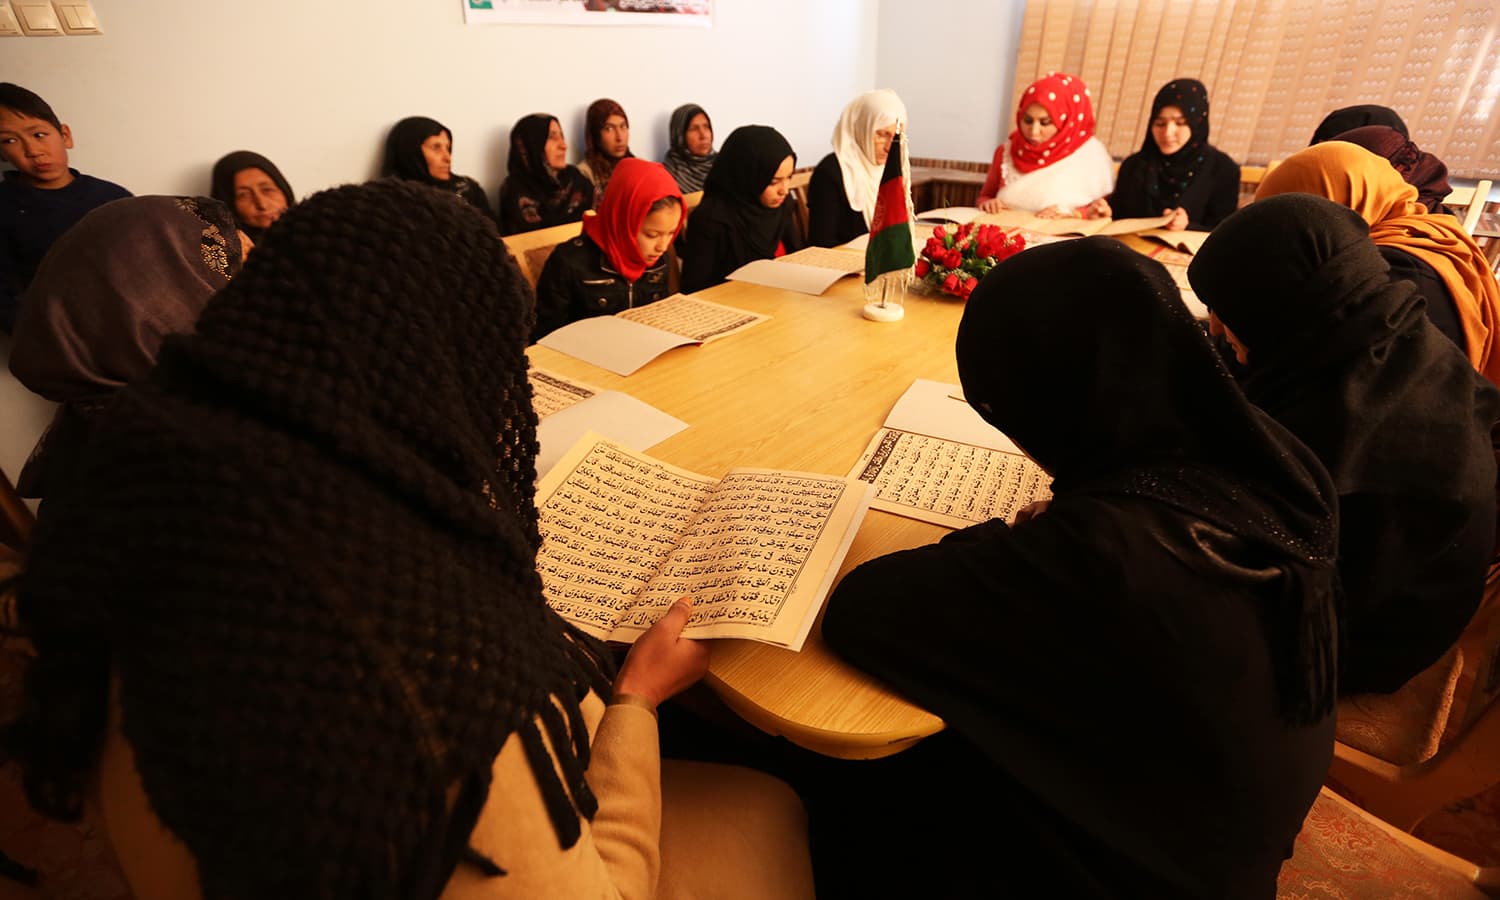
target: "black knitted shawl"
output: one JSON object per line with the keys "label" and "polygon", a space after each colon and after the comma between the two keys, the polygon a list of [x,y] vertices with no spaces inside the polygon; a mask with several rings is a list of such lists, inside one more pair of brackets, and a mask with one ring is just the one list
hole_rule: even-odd
{"label": "black knitted shawl", "polygon": [[[52,814],[73,814],[100,741],[109,672],[118,677],[122,721],[153,809],[194,854],[206,898],[429,898],[438,896],[461,856],[489,791],[492,761],[511,734],[525,747],[561,846],[572,846],[597,805],[584,778],[589,746],[578,700],[608,685],[601,649],[549,612],[536,571],[535,426],[524,349],[531,322],[529,290],[484,216],[420,185],[385,181],[324,191],[287,212],[233,283],[210,302],[194,335],[168,340],[153,378],[129,388],[99,424],[80,467],[80,489],[43,508],[19,602],[40,654],[28,683],[29,709],[9,734],[25,765],[31,799]],[[486,867],[496,875],[508,864],[502,853]]]}

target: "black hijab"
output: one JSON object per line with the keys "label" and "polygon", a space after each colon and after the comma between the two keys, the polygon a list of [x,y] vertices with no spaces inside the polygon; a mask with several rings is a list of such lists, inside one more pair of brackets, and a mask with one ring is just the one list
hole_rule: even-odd
{"label": "black hijab", "polygon": [[[101,421],[81,463],[79,489],[43,505],[20,595],[20,614],[40,653],[28,676],[29,714],[9,734],[24,764],[31,798],[51,814],[75,814],[100,742],[109,675],[117,676],[123,728],[153,810],[193,854],[205,898],[437,898],[461,856],[491,788],[492,761],[512,735],[524,747],[560,847],[573,847],[597,804],[583,774],[590,755],[579,700],[590,690],[609,690],[602,650],[547,609],[533,562],[539,539],[533,495],[537,444],[525,354],[532,294],[484,216],[423,186],[385,180],[320,192],[285,214],[236,279],[207,305],[195,335],[170,338],[151,377],[126,389]],[[496,847],[488,872],[523,861]]]}
{"label": "black hijab", "polygon": [[[1500,406],[1500,396],[1426,317],[1424,301],[1409,281],[1390,281],[1388,268],[1359,213],[1322,197],[1292,193],[1262,199],[1233,215],[1216,229],[1188,268],[1193,290],[1249,350],[1242,381],[1247,396],[1312,448],[1332,476],[1343,505],[1340,563],[1349,603],[1344,690],[1393,690],[1444,652],[1478,603],[1494,525],[1495,467],[1489,436]],[[1400,615],[1412,615],[1415,625],[1374,635],[1370,631]],[[1405,645],[1377,666],[1368,664],[1384,644]],[[1467,559],[1470,542],[1478,548],[1478,560]],[[1408,597],[1416,609],[1398,609]]]}
{"label": "black hijab", "polygon": [[550,227],[580,220],[584,211],[593,206],[594,185],[575,167],[567,164],[557,171],[546,164],[546,146],[552,124],[559,121],[548,114],[530,114],[518,120],[510,132],[510,151],[507,163],[507,180],[501,191],[501,220],[504,233],[508,234]]}
{"label": "black hijab", "polygon": [[451,172],[448,181],[438,180],[432,176],[421,146],[427,139],[440,134],[447,135],[452,142],[452,134],[445,126],[435,120],[424,117],[409,117],[399,121],[391,130],[388,136],[382,174],[427,184],[447,187],[454,180]]}
{"label": "black hijab", "polygon": [[1331,707],[1333,644],[1330,611],[1332,543],[1330,487],[1320,466],[1294,437],[1250,405],[1216,357],[1164,267],[1104,237],[1034,248],[999,264],[970,298],[957,335],[958,366],[966,396],[981,416],[1011,437],[1054,476],[1053,496],[1100,492],[1150,497],[1248,540],[1285,566],[1284,606],[1274,611],[1281,653],[1277,675],[1284,716],[1293,721],[1312,721]]}
{"label": "black hijab", "polygon": [[259,241],[266,229],[251,227],[240,218],[236,204],[235,177],[241,171],[254,168],[263,171],[282,192],[289,208],[295,205],[295,196],[289,184],[277,167],[267,158],[254,152],[241,150],[227,154],[214,164],[211,180],[211,196],[226,205],[231,211],[240,230],[250,235],[253,241]]}
{"label": "black hijab", "polygon": [[[1189,206],[1185,197],[1207,162],[1207,154],[1213,150],[1209,142],[1210,130],[1208,95],[1205,86],[1195,79],[1176,79],[1163,86],[1154,97],[1146,134],[1137,157],[1145,164],[1135,180],[1120,183],[1111,199],[1112,204],[1131,210],[1146,209],[1153,216],[1161,211]],[[1191,131],[1190,140],[1171,155],[1163,154],[1152,135],[1151,123],[1167,105],[1180,109]],[[1197,222],[1201,210],[1189,209],[1190,217]]]}
{"label": "black hijab", "polygon": [[[797,158],[788,141],[772,126],[749,125],[736,128],[724,142],[705,183],[703,199],[691,216],[685,249],[684,291],[692,292],[723,280],[724,276],[750,261],[774,257],[778,242],[789,241],[790,198],[776,209],[764,206],[759,199],[786,158]],[[705,260],[696,258],[701,254],[711,255],[711,273],[698,274]],[[689,279],[687,265],[693,266],[694,276]]]}
{"label": "black hijab", "polygon": [[1391,108],[1379,105],[1367,104],[1341,108],[1329,113],[1317,127],[1309,144],[1313,145],[1334,139],[1342,133],[1357,128],[1373,125],[1380,125],[1392,128],[1403,137],[1409,137],[1407,126],[1398,114]]}
{"label": "black hijab", "polygon": [[[1248,403],[1219,362],[1164,267],[1105,237],[1092,237],[1032,248],[997,265],[969,298],[955,342],[959,372],[968,401],[1055,475],[1048,510],[1013,527],[997,519],[952,533],[938,543],[870,560],[844,576],[829,602],[822,632],[830,647],[946,721],[948,738],[979,751],[934,815],[858,823],[872,829],[963,829],[951,809],[971,819],[976,807],[1019,838],[982,851],[1001,856],[982,890],[931,890],[943,896],[1002,894],[1012,864],[1033,865],[1065,897],[1265,897],[1326,772],[1332,747],[1336,600],[1334,493],[1325,472],[1293,436]],[[1100,754],[1092,738],[1139,728],[1140,733]],[[881,783],[882,800],[934,792]],[[1201,796],[1213,796],[1212,808],[1188,816]],[[949,875],[935,863],[922,874],[934,881]]]}

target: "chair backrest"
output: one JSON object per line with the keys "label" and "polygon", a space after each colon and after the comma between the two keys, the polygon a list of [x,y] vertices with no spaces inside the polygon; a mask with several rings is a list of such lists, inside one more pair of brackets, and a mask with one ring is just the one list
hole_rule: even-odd
{"label": "chair backrest", "polygon": [[528,281],[534,288],[547,259],[557,245],[577,237],[581,232],[581,221],[507,236],[502,239]]}
{"label": "chair backrest", "polygon": [[793,220],[796,231],[796,238],[799,245],[806,246],[809,226],[809,212],[807,196],[812,170],[804,169],[793,173],[788,183],[790,193],[788,198],[793,204]]}
{"label": "chair backrest", "polygon": [[1459,217],[1466,232],[1473,236],[1488,199],[1493,182],[1487,179],[1478,181],[1474,187],[1462,187],[1453,189],[1443,202],[1450,209]]}
{"label": "chair backrest", "polygon": [[14,487],[4,472],[0,470],[0,543],[22,551],[28,546],[34,521],[34,517],[31,510],[16,492]]}

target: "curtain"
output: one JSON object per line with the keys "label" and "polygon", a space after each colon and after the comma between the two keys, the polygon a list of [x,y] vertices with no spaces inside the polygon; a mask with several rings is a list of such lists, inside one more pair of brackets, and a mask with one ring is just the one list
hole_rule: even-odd
{"label": "curtain", "polygon": [[[1117,159],[1136,151],[1145,137],[1151,100],[1159,86],[1177,77],[1196,77],[1209,88],[1213,144],[1241,163],[1258,166],[1306,147],[1316,126],[1330,110],[1368,102],[1393,107],[1407,123],[1414,142],[1446,162],[1451,174],[1465,179],[1500,176],[1500,3],[1495,0],[1028,0],[1016,70],[1016,98],[1033,80],[1055,70],[1079,75],[1091,89],[1100,137]],[[1014,104],[1002,113],[1002,121],[1013,122]]]}

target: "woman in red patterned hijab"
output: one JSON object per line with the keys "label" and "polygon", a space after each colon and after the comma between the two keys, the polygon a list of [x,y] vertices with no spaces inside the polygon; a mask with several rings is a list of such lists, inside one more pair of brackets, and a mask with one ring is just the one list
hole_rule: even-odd
{"label": "woman in red patterned hijab", "polygon": [[990,212],[1011,208],[1034,212],[1043,217],[1106,217],[1111,214],[1105,198],[1113,187],[1113,159],[1097,136],[1091,97],[1082,79],[1063,73],[1052,73],[1028,86],[1022,94],[1016,110],[1016,128],[997,150],[979,200],[980,209]]}

